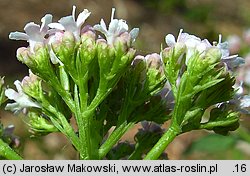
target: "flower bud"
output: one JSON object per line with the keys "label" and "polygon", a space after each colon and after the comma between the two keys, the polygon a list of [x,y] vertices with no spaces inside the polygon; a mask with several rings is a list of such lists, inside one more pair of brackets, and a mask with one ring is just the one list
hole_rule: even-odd
{"label": "flower bud", "polygon": [[83,28],[81,32],[81,41],[82,43],[86,43],[86,41],[88,45],[90,45],[94,43],[95,43],[96,34],[95,33],[92,27],[91,26],[87,26]]}
{"label": "flower bud", "polygon": [[113,62],[114,62],[116,58],[115,57],[115,51],[113,47],[107,44],[106,40],[102,39],[98,39],[96,43],[97,47],[97,51],[98,61],[100,69],[100,76],[109,76],[113,77],[113,73],[111,73],[111,70],[114,64]]}
{"label": "flower bud", "polygon": [[56,127],[45,117],[42,116],[37,114],[38,113],[30,112],[29,111],[28,118],[29,116],[29,120],[28,124],[30,127],[30,132],[34,134],[35,135],[42,135],[47,134],[52,132],[56,132],[58,131]]}
{"label": "flower bud", "polygon": [[28,67],[33,66],[33,67],[35,66],[35,62],[31,60],[33,59],[30,58],[30,53],[31,53],[29,49],[25,47],[21,47],[17,49],[17,53],[16,55],[19,61],[20,61],[28,66]]}
{"label": "flower bud", "polygon": [[[144,57],[144,56],[139,55],[137,56],[136,56],[132,63],[132,70],[134,73],[135,74],[130,74],[136,78],[132,78],[135,79],[137,84],[137,82],[142,85],[145,82],[147,69],[146,61]],[[130,79],[132,79],[131,77]]]}
{"label": "flower bud", "polygon": [[65,31],[63,35],[62,42],[62,43],[64,46],[65,47],[68,49],[73,49],[75,46],[75,41],[76,43],[75,38],[73,34],[74,33],[68,32],[70,31]]}
{"label": "flower bud", "polygon": [[49,43],[50,43],[55,54],[60,60],[61,61],[66,65],[70,62],[72,61],[72,57],[74,53],[74,50],[76,45],[75,41],[75,37],[74,37],[73,33],[66,31],[64,33],[60,32],[58,32],[53,36],[49,39]]}
{"label": "flower bud", "polygon": [[220,61],[222,54],[221,56],[221,52],[219,48],[215,47],[213,47],[209,48],[206,52],[204,57],[204,61],[207,62],[208,65],[211,65]]}
{"label": "flower bud", "polygon": [[96,54],[96,48],[95,39],[96,35],[95,34],[91,28],[86,28],[88,29],[82,30],[84,31],[81,35],[81,44],[79,48],[79,51],[81,63],[82,64],[84,65],[81,65],[87,69],[88,69],[88,65],[94,58]]}
{"label": "flower bud", "polygon": [[122,33],[120,36],[119,35],[116,39],[115,37],[114,46],[118,52],[119,51],[120,51],[124,53],[131,47],[131,37],[129,33],[127,32]]}
{"label": "flower bud", "polygon": [[154,54],[150,54],[145,57],[147,64],[147,75],[148,89],[151,91],[157,87],[160,82],[162,81],[164,76],[161,65],[161,59],[159,55],[160,54],[152,53]]}
{"label": "flower bud", "polygon": [[[123,55],[118,55],[121,53],[116,53],[116,57],[113,63],[113,65],[111,71],[112,73],[110,74],[123,74],[123,73],[128,66],[132,64],[131,63],[134,57],[136,50],[135,50],[132,48],[130,48],[127,53]],[[119,56],[121,57],[117,57],[117,55]]]}
{"label": "flower bud", "polygon": [[182,57],[186,51],[186,46],[185,44],[180,42],[181,43],[176,43],[174,47],[169,47],[164,49],[161,54],[162,58],[163,61],[165,65],[166,65],[166,64],[171,62],[173,64],[179,64],[181,61]]}
{"label": "flower bud", "polygon": [[162,65],[160,56],[158,55],[160,54],[154,53],[153,54],[147,55],[145,58],[147,62],[148,68],[159,69],[161,66]]}
{"label": "flower bud", "polygon": [[52,76],[55,76],[55,74],[50,61],[50,55],[47,47],[41,44],[36,44],[34,48],[34,53],[30,53],[29,55],[33,63],[36,63],[33,65],[28,67],[32,70],[33,74],[34,73],[43,79],[47,81],[48,80],[50,80]]}
{"label": "flower bud", "polygon": [[33,74],[31,70],[29,70],[29,76],[25,76],[22,81],[21,84],[22,87],[24,92],[29,95],[38,99],[39,99],[41,89],[40,82],[41,81],[39,77],[34,74]]}

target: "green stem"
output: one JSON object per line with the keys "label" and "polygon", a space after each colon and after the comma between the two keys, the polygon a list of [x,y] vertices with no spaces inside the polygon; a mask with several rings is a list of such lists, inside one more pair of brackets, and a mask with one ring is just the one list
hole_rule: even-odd
{"label": "green stem", "polygon": [[61,85],[60,82],[56,79],[51,79],[48,83],[55,89],[62,98],[72,112],[76,111],[75,110],[75,108],[74,104],[75,104],[69,92],[65,90],[64,89]]}
{"label": "green stem", "polygon": [[175,126],[177,125],[171,124],[170,128],[168,130],[160,139],[155,145],[149,152],[144,159],[145,160],[155,160],[159,158],[162,153],[163,153],[166,148],[174,139],[181,131]]}
{"label": "green stem", "polygon": [[134,125],[134,122],[131,122],[127,123],[126,121],[124,122],[114,130],[105,142],[106,143],[103,143],[99,149],[99,159],[103,159],[106,155],[112,148],[120,139],[128,130],[129,129]]}
{"label": "green stem", "polygon": [[[44,98],[42,98],[42,104],[43,108],[44,108],[51,113],[54,114],[57,119],[59,119],[60,123],[60,124],[63,128],[63,131],[59,129],[63,134],[67,136],[78,151],[79,151],[79,139],[76,134],[74,130],[70,124],[69,123],[65,116],[61,113],[54,107]],[[49,117],[52,118],[54,117]]]}
{"label": "green stem", "polygon": [[[89,114],[87,114],[87,110],[85,108],[82,111],[83,107],[81,109],[81,102],[82,98],[78,91],[78,87],[81,88],[75,84],[74,91],[74,99],[76,108],[75,117],[77,122],[79,137],[79,147],[80,158],[81,160],[85,160],[90,159],[91,154],[90,151],[91,148],[90,143],[90,127],[89,118]],[[78,97],[80,96],[80,98]],[[84,114],[83,112],[84,110]]]}
{"label": "green stem", "polygon": [[80,148],[81,148],[79,152],[80,152],[80,158],[81,160],[85,160],[94,159],[95,154],[92,152],[96,150],[92,148],[91,141],[91,136],[90,132],[92,125],[91,119],[93,114],[91,111],[85,111],[83,114],[81,113],[77,115],[77,122],[78,126],[79,138],[81,144]]}
{"label": "green stem", "polygon": [[78,85],[79,87],[80,101],[80,105],[82,106],[80,106],[82,110],[82,113],[85,109],[86,111],[88,99],[88,89],[85,79],[84,81],[80,81],[80,84]]}
{"label": "green stem", "polygon": [[12,160],[22,160],[23,158],[18,155],[10,146],[1,139],[0,140],[0,156],[2,156],[7,159]]}

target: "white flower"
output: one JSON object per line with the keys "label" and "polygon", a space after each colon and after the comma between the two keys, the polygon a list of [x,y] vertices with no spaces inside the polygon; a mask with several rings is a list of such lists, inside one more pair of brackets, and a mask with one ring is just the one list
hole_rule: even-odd
{"label": "white flower", "polygon": [[30,107],[41,108],[41,107],[38,103],[33,101],[24,93],[22,89],[21,82],[17,80],[14,83],[16,87],[17,91],[17,92],[14,90],[9,88],[5,90],[5,94],[8,98],[8,99],[16,101],[13,103],[8,103],[5,108],[6,110],[10,110],[14,112],[18,112],[26,108]]}
{"label": "white flower", "polygon": [[86,20],[89,16],[92,13],[85,9],[79,14],[76,20],[75,18],[75,14],[76,6],[73,6],[72,15],[64,17],[62,17],[58,22],[60,23],[51,23],[50,22],[49,27],[59,30],[72,32],[74,35],[76,39],[76,40],[80,40],[80,35],[81,27]]}
{"label": "white flower", "polygon": [[244,59],[240,57],[239,58],[237,54],[233,55],[230,55],[230,51],[229,44],[228,42],[220,42],[222,41],[222,37],[223,36],[219,35],[219,40],[217,45],[215,46],[218,47],[220,50],[222,55],[221,56],[221,61],[226,65],[229,70],[234,70],[234,69],[239,67],[240,66],[245,63],[245,59]]}
{"label": "white flower", "polygon": [[209,41],[206,39],[201,40],[200,38],[193,35],[191,35],[187,33],[182,33],[183,30],[181,29],[178,36],[177,41],[175,38],[172,34],[168,34],[165,38],[165,41],[168,46],[173,47],[174,47],[176,43],[181,43],[185,44],[186,48],[186,64],[187,64],[189,59],[191,58],[194,53],[198,51],[198,52],[201,56],[205,54],[205,51],[212,47],[216,47],[220,50],[221,54],[221,61],[225,63],[229,67],[236,67],[242,64],[242,58],[238,57],[238,55],[234,55],[230,56],[229,47],[228,42],[222,42],[222,35],[219,35],[219,40],[217,43],[216,41],[214,45],[211,45]]}
{"label": "white flower", "polygon": [[45,41],[45,35],[49,33],[49,29],[48,24],[52,22],[52,15],[50,14],[46,14],[41,20],[42,24],[41,27],[33,22],[31,22],[25,25],[24,29],[25,33],[21,32],[12,32],[9,34],[9,38],[15,40],[25,40],[29,42],[31,52],[35,52],[34,51],[35,44],[40,43],[42,43],[42,45]]}
{"label": "white flower", "polygon": [[[106,38],[108,44],[113,44],[114,40],[123,33],[128,31],[128,26],[125,20],[121,19],[114,19],[115,8],[112,8],[111,20],[107,30],[107,27],[103,19],[101,19],[100,24],[95,25],[94,28],[96,30],[104,34]],[[135,28],[131,30],[129,34],[133,43],[135,39],[138,36],[139,30],[138,28]]]}
{"label": "white flower", "polygon": [[188,61],[191,58],[194,53],[194,52],[198,51],[200,55],[201,54],[205,52],[204,51],[211,47],[213,47],[212,46],[207,39],[202,40],[199,38],[193,35],[191,35],[187,33],[182,33],[183,29],[181,29],[178,36],[177,41],[175,38],[172,34],[168,34],[165,38],[165,41],[168,46],[173,47],[174,47],[176,43],[181,43],[185,44],[187,49],[186,52],[186,65]]}

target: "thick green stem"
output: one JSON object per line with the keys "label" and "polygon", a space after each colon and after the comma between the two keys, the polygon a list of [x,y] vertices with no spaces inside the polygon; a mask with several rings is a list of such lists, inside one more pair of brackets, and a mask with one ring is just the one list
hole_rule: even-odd
{"label": "thick green stem", "polygon": [[84,113],[77,117],[78,128],[80,144],[81,145],[80,148],[81,148],[79,152],[80,152],[80,159],[83,160],[95,159],[95,157],[93,156],[97,155],[93,153],[95,150],[91,144],[91,131],[92,123],[91,119],[93,116],[93,112],[89,111],[85,111]]}
{"label": "thick green stem", "polygon": [[1,156],[7,159],[12,160],[22,160],[23,158],[18,155],[10,146],[1,139],[0,140],[0,156]]}
{"label": "thick green stem", "polygon": [[128,130],[129,129],[134,125],[134,122],[128,122],[130,123],[124,122],[114,130],[105,142],[104,145],[103,143],[99,150],[99,159],[103,159],[106,155],[112,148],[120,139]]}
{"label": "thick green stem", "polygon": [[176,128],[175,125],[172,124],[168,130],[160,139],[155,145],[149,152],[144,159],[145,160],[155,160],[159,158],[162,153],[163,153],[166,148],[174,139],[180,132],[179,128]]}

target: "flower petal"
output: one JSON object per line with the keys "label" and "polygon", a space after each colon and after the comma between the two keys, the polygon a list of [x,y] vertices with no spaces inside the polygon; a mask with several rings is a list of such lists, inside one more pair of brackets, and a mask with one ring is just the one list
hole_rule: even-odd
{"label": "flower petal", "polygon": [[21,82],[18,80],[17,79],[14,83],[14,85],[15,85],[17,90],[19,94],[23,94],[22,85],[21,87]]}
{"label": "flower petal", "polygon": [[53,50],[51,48],[49,52],[51,61],[53,64],[58,64],[60,62],[61,63],[57,56],[55,54]]}
{"label": "flower petal", "polygon": [[106,26],[103,20],[103,18],[100,23],[101,24],[97,24],[93,26],[94,29],[102,33],[106,36],[108,33],[107,28],[106,30]]}
{"label": "flower petal", "polygon": [[131,37],[131,41],[134,42],[137,37],[139,33],[139,28],[134,28],[129,32],[131,33],[129,33]]}
{"label": "flower petal", "polygon": [[9,110],[13,112],[16,112],[21,110],[18,103],[14,102],[15,103],[9,103],[5,106],[5,110]]}
{"label": "flower petal", "polygon": [[65,30],[64,26],[62,24],[58,23],[50,23],[48,26],[51,28],[61,30]]}
{"label": "flower petal", "polygon": [[77,26],[75,21],[73,17],[74,16],[65,16],[67,17],[62,17],[58,22],[64,27],[66,31],[69,31],[73,33],[76,31],[77,31]]}
{"label": "flower petal", "polygon": [[28,41],[29,40],[29,36],[25,33],[21,32],[11,32],[9,35],[9,39],[14,40],[24,40]]}
{"label": "flower petal", "polygon": [[81,27],[81,26],[89,16],[89,15],[92,13],[87,10],[87,9],[83,9],[85,10],[79,14],[77,18],[76,24],[78,28]]}
{"label": "flower petal", "polygon": [[18,98],[19,96],[19,94],[14,90],[9,88],[5,90],[5,96],[9,98],[7,99],[13,100]]}
{"label": "flower petal", "polygon": [[100,23],[101,27],[107,31],[107,27],[103,19],[101,19]]}
{"label": "flower petal", "polygon": [[168,34],[165,38],[165,41],[168,46],[173,47],[174,47],[174,46],[176,43],[175,38],[172,34]]}
{"label": "flower petal", "polygon": [[217,47],[221,50],[222,56],[222,58],[227,57],[230,55],[229,49],[229,45],[228,42],[224,42],[222,43],[218,43]]}
{"label": "flower petal", "polygon": [[52,21],[52,17],[54,17],[50,14],[46,14],[41,20],[42,24],[40,30],[40,32],[46,33],[47,32],[49,28],[48,26]]}
{"label": "flower petal", "polygon": [[20,97],[17,101],[16,99],[17,104],[18,102],[20,106],[22,108],[32,107],[41,108],[41,106],[37,103],[32,101],[28,96],[24,94],[25,95],[21,96]]}
{"label": "flower petal", "polygon": [[31,22],[27,24],[26,24],[24,28],[24,30],[29,37],[32,38],[39,36],[40,36],[40,26],[34,23],[35,22]]}

